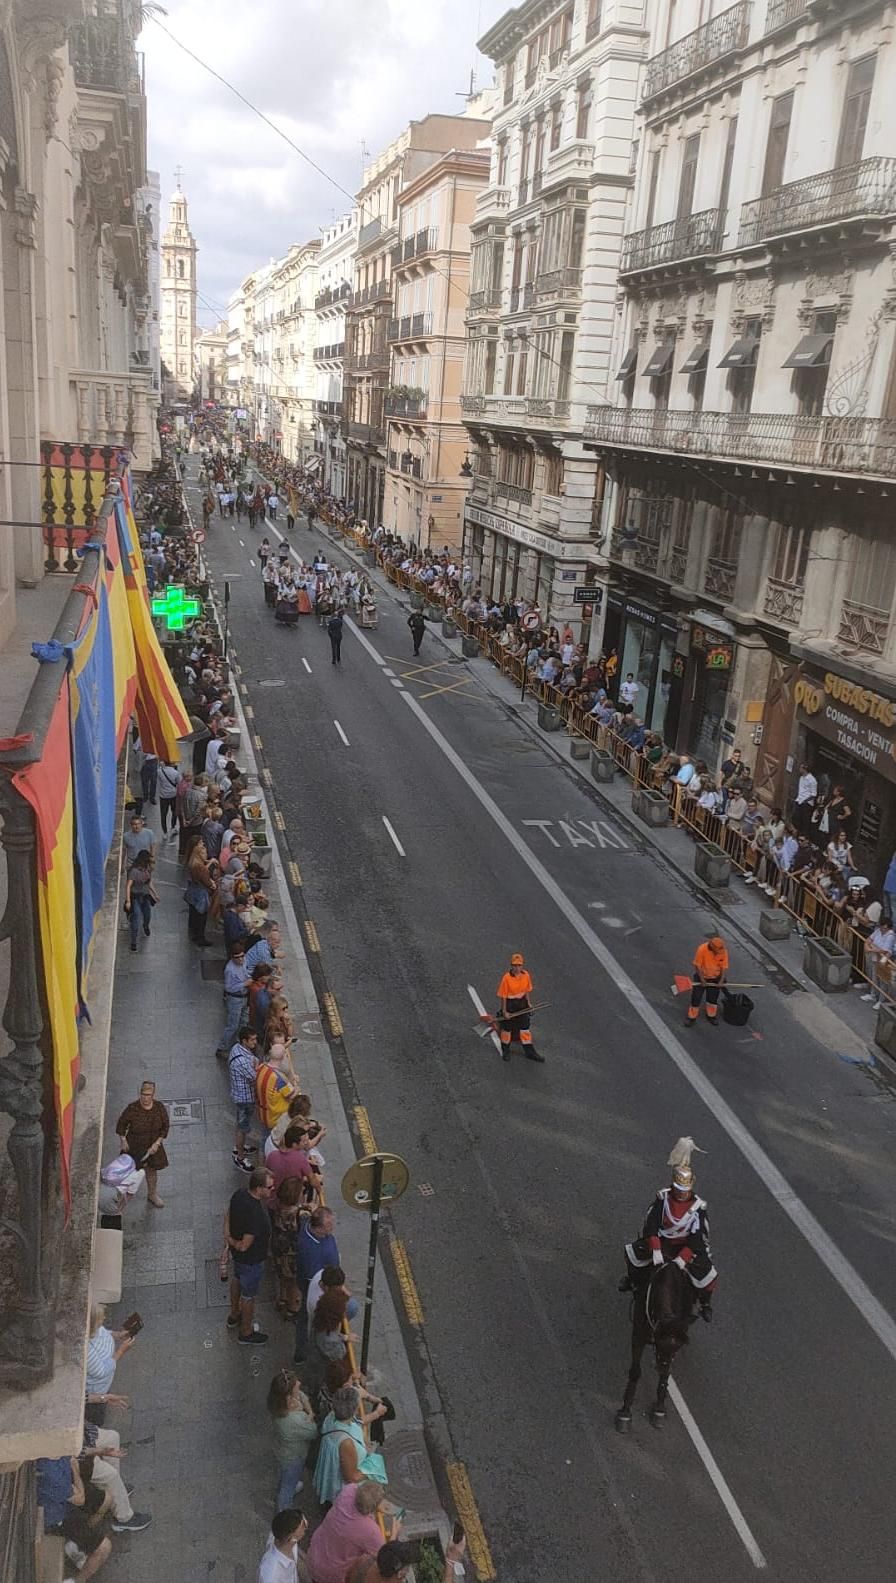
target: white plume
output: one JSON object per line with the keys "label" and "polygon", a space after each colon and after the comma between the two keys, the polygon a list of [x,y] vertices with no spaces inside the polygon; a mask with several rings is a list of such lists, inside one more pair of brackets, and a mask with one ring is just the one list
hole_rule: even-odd
{"label": "white plume", "polygon": [[695,1143],[691,1137],[686,1136],[678,1139],[669,1155],[667,1163],[673,1167],[690,1165],[693,1152],[704,1153]]}

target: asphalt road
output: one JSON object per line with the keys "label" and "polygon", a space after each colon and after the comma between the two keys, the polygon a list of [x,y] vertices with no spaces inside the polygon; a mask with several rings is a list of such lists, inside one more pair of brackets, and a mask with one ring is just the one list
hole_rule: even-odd
{"label": "asphalt road", "polygon": [[[237,656],[342,1021],[353,1075],[379,1143],[408,1159],[414,1185],[394,1211],[424,1304],[426,1344],[456,1453],[467,1465],[501,1583],[542,1583],[545,1578],[744,1580],[760,1569],[789,1580],[892,1578],[896,1444],[893,1099],[866,1074],[814,1040],[792,1000],[767,979],[749,1029],[686,1030],[669,984],[716,921],[571,771],[558,763],[431,633],[415,663],[403,606],[381,596],[379,629],[363,637],[347,629],[339,669],[313,617],[283,630],[265,607],[249,529],[216,519],[205,548],[215,579],[234,572],[229,619]],[[697,1138],[699,1188],[709,1200],[720,1285],[712,1327],[697,1326],[675,1369],[693,1433],[674,1410],[660,1433],[638,1412],[630,1438],[613,1429],[628,1367],[628,1302],[616,1293],[623,1241],[636,1232],[678,1134]],[[511,950],[523,950],[545,1008],[536,1025],[546,1065],[500,1060],[489,1040],[475,1037],[471,984],[489,1008]],[[766,978],[760,962],[734,943],[732,977]],[[336,562],[345,559],[302,521],[292,539],[303,555],[322,542]],[[654,1372],[646,1366],[638,1408],[647,1409]]]}

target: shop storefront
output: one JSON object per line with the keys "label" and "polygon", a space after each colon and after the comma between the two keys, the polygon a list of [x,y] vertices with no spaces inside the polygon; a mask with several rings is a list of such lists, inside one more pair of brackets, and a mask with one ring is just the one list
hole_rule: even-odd
{"label": "shop storefront", "polygon": [[576,586],[587,582],[590,562],[582,558],[583,545],[547,535],[475,503],[468,503],[464,520],[464,561],[471,566],[474,586],[501,604],[521,598],[538,605],[545,619],[561,624],[568,619],[579,628],[583,641],[587,641],[590,619],[573,599]]}
{"label": "shop storefront", "polygon": [[603,651],[609,655],[614,649],[618,657],[617,681],[624,680],[631,672],[640,689],[634,712],[644,720],[648,728],[660,734],[666,742],[674,742],[679,720],[685,667],[684,657],[676,652],[678,637],[678,621],[673,614],[656,610],[644,602],[610,592],[603,641]]}
{"label": "shop storefront", "polygon": [[717,765],[733,725],[725,719],[734,659],[734,628],[713,615],[704,620],[701,612],[692,612],[689,618],[689,645],[685,668],[684,687],[677,746],[713,767]]}
{"label": "shop storefront", "polygon": [[805,759],[818,781],[820,798],[828,797],[834,785],[842,785],[852,811],[849,833],[858,867],[879,887],[896,844],[896,701],[833,673],[805,667],[794,686],[795,724],[794,766]]}

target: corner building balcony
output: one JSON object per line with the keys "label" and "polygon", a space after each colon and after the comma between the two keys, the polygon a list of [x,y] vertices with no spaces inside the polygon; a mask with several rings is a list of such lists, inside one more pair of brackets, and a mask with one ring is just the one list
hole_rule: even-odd
{"label": "corner building balcony", "polygon": [[748,40],[751,7],[750,0],[740,0],[737,4],[722,12],[694,31],[678,40],[647,62],[642,99],[642,108],[660,95],[715,67],[744,48]]}
{"label": "corner building balcony", "polygon": [[624,276],[713,257],[721,251],[725,228],[725,212],[718,209],[709,209],[628,235],[624,238],[619,276]]}
{"label": "corner building balcony", "polygon": [[896,418],[814,417],[773,413],[742,414],[702,411],[615,408],[608,406],[589,406],[584,430],[586,443],[634,451],[652,451],[700,457],[718,462],[764,464],[789,470],[800,469],[891,480],[896,472]]}
{"label": "corner building balcony", "polygon": [[778,238],[792,237],[801,232],[814,231],[836,225],[860,226],[867,220],[879,220],[896,215],[896,158],[877,156],[858,163],[809,176],[787,184],[765,197],[742,205],[738,246],[753,246]]}

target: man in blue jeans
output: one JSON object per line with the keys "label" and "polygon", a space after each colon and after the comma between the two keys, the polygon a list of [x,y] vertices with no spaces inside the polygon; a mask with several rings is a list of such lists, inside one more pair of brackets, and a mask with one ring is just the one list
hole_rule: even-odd
{"label": "man in blue jeans", "polygon": [[[328,1207],[317,1207],[303,1223],[296,1239],[296,1261],[297,1281],[302,1297],[302,1309],[296,1321],[296,1341],[294,1361],[303,1361],[308,1333],[308,1321],[307,1304],[309,1287],[313,1278],[326,1268],[340,1266],[339,1250],[334,1234],[334,1214]],[[347,1311],[350,1318],[357,1312],[357,1303],[351,1298]]]}

